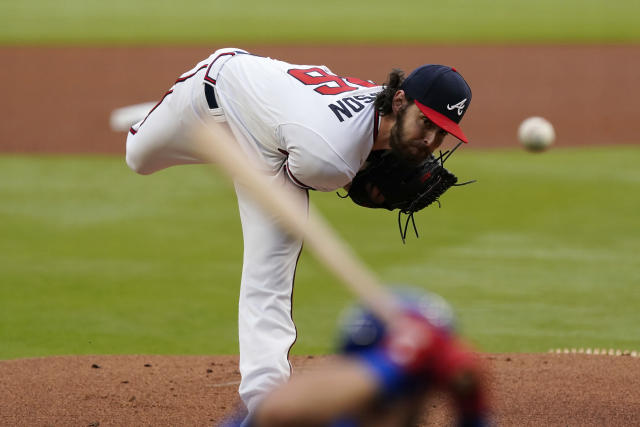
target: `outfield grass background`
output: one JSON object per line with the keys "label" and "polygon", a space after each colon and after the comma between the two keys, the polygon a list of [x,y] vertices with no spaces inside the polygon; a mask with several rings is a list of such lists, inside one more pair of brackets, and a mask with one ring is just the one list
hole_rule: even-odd
{"label": "outfield grass background", "polygon": [[[201,166],[175,167],[144,178],[129,171],[120,157],[55,156],[0,156],[0,319],[0,359],[61,354],[128,353],[189,354],[237,353],[236,313],[242,242],[234,193],[225,180]],[[415,216],[422,237],[401,243],[394,213],[362,209],[330,193],[312,193],[312,200],[339,232],[385,281],[407,283],[440,293],[456,307],[462,333],[487,352],[545,351],[552,347],[592,347],[639,348],[640,229],[638,219],[640,208],[640,147],[627,146],[611,148],[556,149],[540,155],[517,150],[463,150],[451,158],[449,165],[462,179],[477,178],[477,184],[453,189],[442,198],[443,208],[431,207]],[[303,255],[297,274],[294,315],[300,335],[293,352],[301,354],[330,352],[337,318],[352,297],[307,254]]]}
{"label": "outfield grass background", "polygon": [[0,4],[0,44],[49,44],[142,43],[146,44],[219,43],[422,43],[426,42],[455,43],[530,43],[551,42],[574,43],[623,43],[640,41],[640,2],[633,0],[461,0],[455,2],[436,0],[410,0],[398,3],[388,2],[325,0],[321,2],[301,2],[297,0],[249,1],[195,0],[61,0],[3,0]]}
{"label": "outfield grass background", "polygon": [[[78,156],[18,156],[0,154],[0,359],[66,354],[198,354],[237,353],[236,314],[242,250],[241,234],[234,193],[222,178],[199,166],[174,168],[143,178],[128,170],[122,158]],[[640,147],[554,149],[536,156],[517,149],[474,151],[459,151],[447,164],[463,179],[478,178],[478,184],[451,190],[443,198],[443,209],[430,208],[416,215],[421,237],[401,244],[394,213],[361,209],[333,194],[313,193],[312,199],[342,235],[385,281],[408,283],[440,293],[456,307],[462,333],[486,351],[545,351],[551,347],[594,347],[639,348],[640,222]],[[96,0],[9,0],[0,2],[0,45],[294,43],[639,43],[640,3],[634,0],[488,0],[377,2],[328,0],[322,3],[244,1]],[[300,333],[294,354],[330,352],[337,318],[352,297],[319,265],[304,252],[296,279],[294,316]]]}

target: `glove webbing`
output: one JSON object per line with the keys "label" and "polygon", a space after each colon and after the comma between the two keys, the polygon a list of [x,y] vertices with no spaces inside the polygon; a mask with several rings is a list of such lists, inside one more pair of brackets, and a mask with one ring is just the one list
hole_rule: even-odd
{"label": "glove webbing", "polygon": [[[422,193],[412,202],[410,206],[405,209],[400,209],[398,213],[398,223],[400,235],[403,243],[406,243],[406,237],[410,219],[417,239],[419,236],[415,222],[414,213],[419,210],[418,205],[422,205],[425,199],[433,199],[426,204],[426,206],[437,201],[438,207],[442,207],[439,198],[450,186],[461,186],[476,182],[476,180],[472,180],[457,184],[456,182],[457,178],[444,170],[448,174],[447,178],[453,179],[453,183],[445,182],[444,178],[445,174],[441,174],[431,187]],[[452,150],[448,150],[444,152],[440,151],[437,160],[442,167],[445,162],[462,143],[460,141]],[[408,215],[403,230],[402,223],[402,214]]]}

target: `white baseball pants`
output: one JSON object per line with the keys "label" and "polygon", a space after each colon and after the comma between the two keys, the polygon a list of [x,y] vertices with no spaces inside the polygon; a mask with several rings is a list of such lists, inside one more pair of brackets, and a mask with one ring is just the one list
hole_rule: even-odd
{"label": "white baseball pants", "polygon": [[[297,262],[302,246],[302,240],[291,237],[281,230],[274,219],[259,208],[241,186],[235,185],[243,233],[244,248],[238,319],[241,383],[238,391],[247,408],[252,411],[266,393],[289,378],[291,369],[288,359],[289,351],[296,339],[296,329],[292,319],[292,294]],[[204,162],[184,137],[190,126],[212,116],[220,117],[223,112],[210,110],[204,94],[204,75],[208,66],[217,55],[231,50],[224,49],[217,52],[183,75],[144,120],[134,125],[128,135],[126,149],[126,161],[131,169],[141,174],[148,174],[171,166]],[[307,192],[293,184],[281,169],[275,176],[266,178],[296,194],[306,205],[309,201]],[[238,139],[243,138],[235,130],[233,125],[229,124]],[[215,64],[222,64],[224,58]]]}

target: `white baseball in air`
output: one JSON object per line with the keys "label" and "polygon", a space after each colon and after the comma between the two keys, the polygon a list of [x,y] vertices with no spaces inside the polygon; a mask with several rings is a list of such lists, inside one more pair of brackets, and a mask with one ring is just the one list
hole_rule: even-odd
{"label": "white baseball in air", "polygon": [[148,102],[146,103],[136,104],[122,107],[114,110],[111,113],[109,121],[110,127],[113,131],[128,131],[131,126],[136,123],[145,118],[151,109],[155,106],[156,102]]}
{"label": "white baseball in air", "polygon": [[521,144],[527,149],[531,151],[542,151],[549,147],[555,141],[555,132],[552,124],[544,118],[535,116],[525,119],[520,125],[518,129],[518,138]]}

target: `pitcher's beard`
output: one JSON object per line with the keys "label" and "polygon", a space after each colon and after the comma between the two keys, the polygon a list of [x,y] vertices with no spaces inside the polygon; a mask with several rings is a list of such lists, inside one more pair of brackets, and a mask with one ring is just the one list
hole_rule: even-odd
{"label": "pitcher's beard", "polygon": [[423,140],[415,140],[405,139],[402,137],[404,129],[404,122],[408,105],[404,105],[396,114],[396,122],[392,127],[390,133],[390,147],[399,157],[410,163],[419,163],[428,158],[431,153],[427,145]]}

